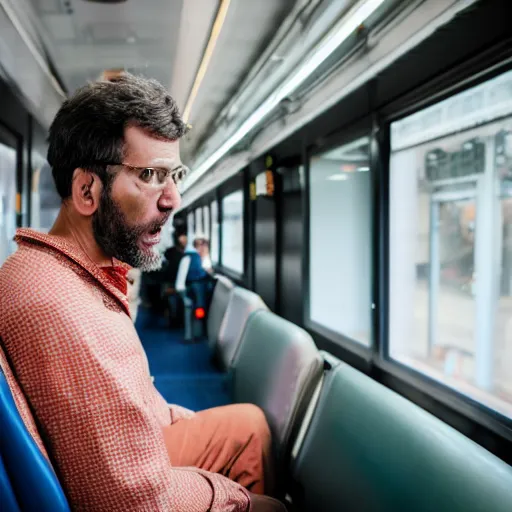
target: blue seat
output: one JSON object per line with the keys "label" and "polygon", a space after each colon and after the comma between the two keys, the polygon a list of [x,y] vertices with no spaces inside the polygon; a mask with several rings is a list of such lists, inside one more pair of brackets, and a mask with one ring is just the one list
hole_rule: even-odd
{"label": "blue seat", "polygon": [[0,444],[0,454],[2,464],[0,468],[0,491],[2,495],[0,503],[2,512],[21,511],[56,512],[69,512],[70,510],[65,496],[53,469],[41,452],[25,426],[16,406],[4,373],[0,368],[0,423],[1,427]]}
{"label": "blue seat", "polygon": [[0,456],[0,510],[3,512],[19,512],[19,507],[12,487],[3,462],[2,458]]}

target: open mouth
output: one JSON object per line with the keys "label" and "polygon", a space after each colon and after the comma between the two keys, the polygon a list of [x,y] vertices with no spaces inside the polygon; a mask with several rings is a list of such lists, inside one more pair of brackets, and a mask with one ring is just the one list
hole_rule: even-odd
{"label": "open mouth", "polygon": [[142,236],[141,238],[141,242],[146,246],[150,247],[155,245],[159,243],[160,241],[160,236],[162,229],[160,225],[159,227],[153,229],[153,230],[149,231]]}

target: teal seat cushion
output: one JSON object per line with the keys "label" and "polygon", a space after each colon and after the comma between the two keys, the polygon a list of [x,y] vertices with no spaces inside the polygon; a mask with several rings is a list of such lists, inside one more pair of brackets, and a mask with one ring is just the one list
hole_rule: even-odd
{"label": "teal seat cushion", "polygon": [[345,364],[341,363],[327,375],[316,410],[293,468],[297,496],[304,510],[376,512],[512,512],[512,469],[499,459],[455,430],[407,400]]}

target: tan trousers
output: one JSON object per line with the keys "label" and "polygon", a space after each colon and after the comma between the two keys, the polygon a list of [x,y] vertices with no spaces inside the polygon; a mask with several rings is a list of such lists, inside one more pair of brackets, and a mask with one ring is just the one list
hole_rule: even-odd
{"label": "tan trousers", "polygon": [[212,472],[219,473],[240,484],[253,493],[272,495],[274,491],[274,481],[270,430],[263,412],[257,406],[250,404],[234,404],[198,412],[191,419],[183,419],[171,425],[164,433],[167,450],[173,466],[193,466]]}

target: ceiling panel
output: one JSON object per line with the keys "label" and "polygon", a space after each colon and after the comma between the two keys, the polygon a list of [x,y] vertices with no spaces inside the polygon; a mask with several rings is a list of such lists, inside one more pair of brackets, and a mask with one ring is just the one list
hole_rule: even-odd
{"label": "ceiling panel", "polygon": [[76,37],[75,27],[70,16],[66,14],[51,14],[46,16],[45,17],[45,24],[48,31],[52,36],[55,41],[74,40]]}
{"label": "ceiling panel", "polygon": [[117,5],[105,5],[92,3],[81,0],[66,0],[68,7],[63,0],[30,0],[39,15],[42,30],[51,46],[50,53],[53,57],[57,68],[69,90],[73,90],[90,80],[96,79],[105,68],[125,68],[131,71],[140,72],[158,79],[166,85],[170,83],[179,32],[179,27],[183,0],[151,0],[146,2],[132,1]]}

